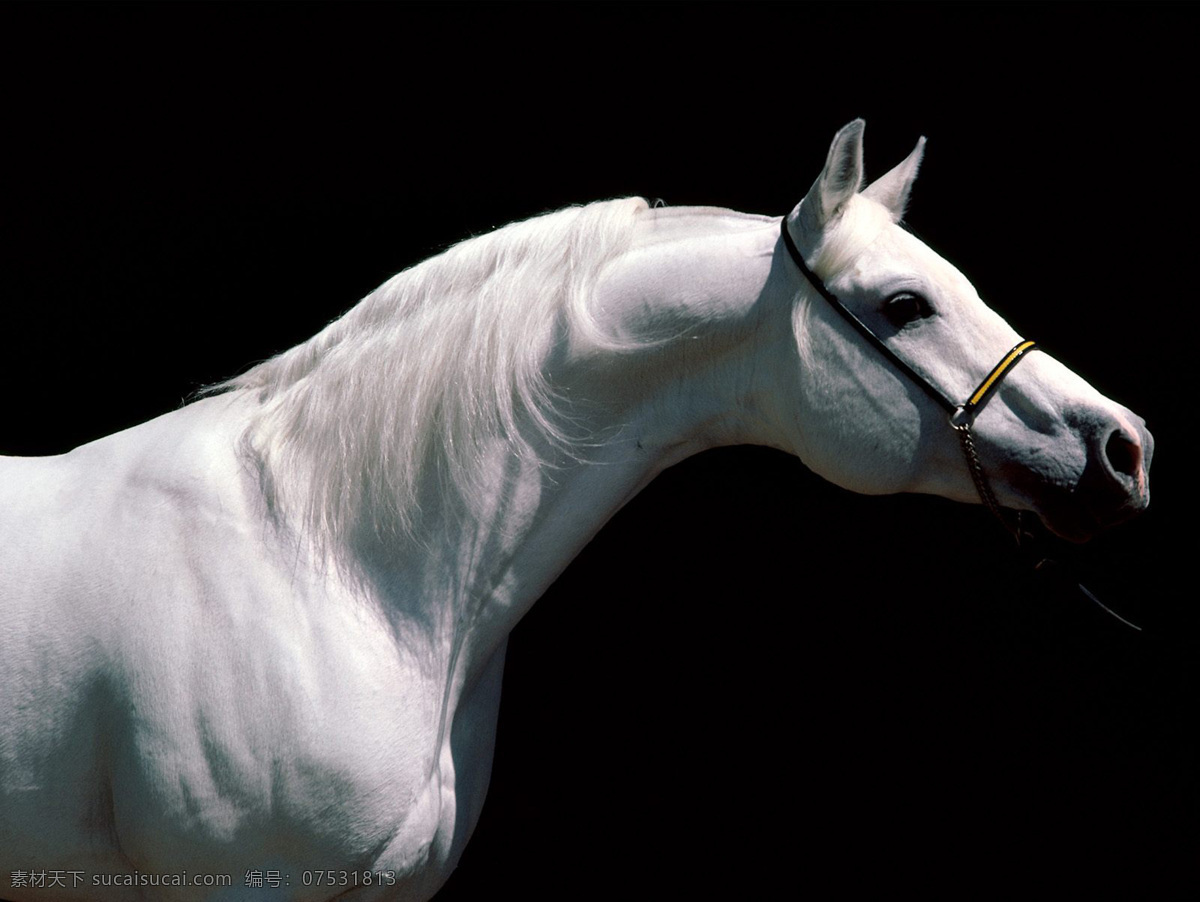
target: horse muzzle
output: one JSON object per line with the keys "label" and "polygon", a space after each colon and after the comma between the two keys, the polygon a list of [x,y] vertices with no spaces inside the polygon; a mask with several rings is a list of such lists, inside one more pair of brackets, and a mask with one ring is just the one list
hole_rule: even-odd
{"label": "horse muzzle", "polygon": [[1103,530],[1128,520],[1144,511],[1150,502],[1149,473],[1155,443],[1143,420],[1124,408],[1108,413],[1089,411],[1068,419],[1083,441],[1086,456],[1082,472],[1073,485],[1066,487],[1045,487],[1032,493],[1034,507],[1049,530],[1062,537],[1075,542],[1084,542]]}

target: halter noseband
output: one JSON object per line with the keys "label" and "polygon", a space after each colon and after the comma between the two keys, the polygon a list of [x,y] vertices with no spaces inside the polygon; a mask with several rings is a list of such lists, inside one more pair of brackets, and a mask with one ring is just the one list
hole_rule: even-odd
{"label": "halter noseband", "polygon": [[1025,355],[1037,347],[1034,341],[1022,340],[1007,353],[963,403],[958,405],[901,359],[857,316],[824,285],[808,267],[790,235],[786,215],[781,222],[781,236],[789,254],[801,272],[818,293],[886,359],[918,386],[947,412],[950,425],[957,433],[970,474],[983,503],[1015,538],[1020,539],[1019,531],[1008,523],[987,480],[977,453],[970,427],[978,413],[1002,381]]}

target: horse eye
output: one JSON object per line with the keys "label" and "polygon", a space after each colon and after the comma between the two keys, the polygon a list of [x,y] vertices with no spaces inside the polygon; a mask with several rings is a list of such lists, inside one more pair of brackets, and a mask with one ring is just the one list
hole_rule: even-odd
{"label": "horse eye", "polygon": [[883,308],[883,313],[896,328],[900,328],[914,321],[931,316],[932,310],[926,299],[920,295],[908,292],[901,292],[889,298]]}

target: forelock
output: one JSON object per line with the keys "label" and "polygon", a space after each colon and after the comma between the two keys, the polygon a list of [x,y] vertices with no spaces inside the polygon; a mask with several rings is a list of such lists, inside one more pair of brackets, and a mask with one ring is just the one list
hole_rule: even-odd
{"label": "forelock", "polygon": [[848,266],[886,229],[893,225],[891,213],[881,204],[860,194],[850,199],[833,221],[827,225],[810,269],[823,281],[828,282]]}

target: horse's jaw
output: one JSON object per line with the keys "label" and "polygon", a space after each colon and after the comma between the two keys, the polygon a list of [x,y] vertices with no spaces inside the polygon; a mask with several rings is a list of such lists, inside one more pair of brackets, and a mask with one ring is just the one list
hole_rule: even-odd
{"label": "horse's jaw", "polygon": [[1038,515],[1045,528],[1058,537],[1076,544],[1084,544],[1110,527],[1136,516],[1141,510],[1128,509],[1120,516],[1104,522],[1076,510],[1056,510],[1050,511],[1039,511]]}
{"label": "horse's jaw", "polygon": [[1044,503],[1037,512],[1044,526],[1059,537],[1075,543],[1085,543],[1103,531],[1135,518],[1145,510],[1149,502],[1149,490],[1135,498],[1118,505],[1098,506],[1085,503],[1081,504],[1070,495]]}

